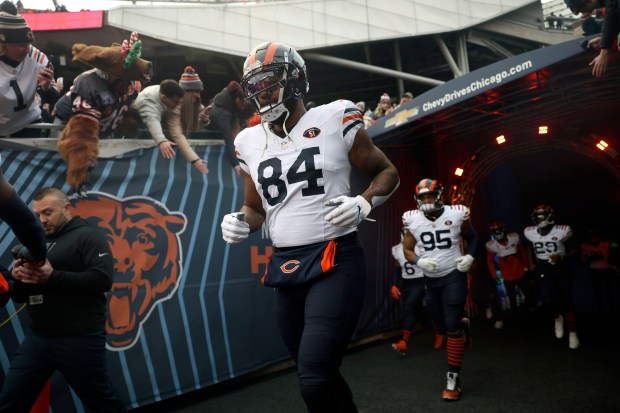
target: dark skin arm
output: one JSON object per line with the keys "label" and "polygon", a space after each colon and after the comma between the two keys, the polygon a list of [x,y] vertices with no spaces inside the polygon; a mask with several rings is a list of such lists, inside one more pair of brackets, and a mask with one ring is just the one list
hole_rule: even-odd
{"label": "dark skin arm", "polygon": [[356,134],[354,142],[349,154],[349,160],[352,165],[363,172],[368,176],[372,178],[370,185],[361,195],[373,206],[372,199],[375,196],[382,196],[389,195],[397,186],[399,182],[398,172],[394,166],[389,160],[385,154],[374,145],[366,129],[360,128]]}
{"label": "dark skin arm", "polygon": [[250,225],[250,232],[254,232],[259,229],[260,229],[264,222],[266,217],[266,213],[262,206],[262,202],[251,176],[241,169],[241,176],[244,180],[244,203],[239,212],[245,213],[245,221]]}
{"label": "dark skin arm", "polygon": [[415,244],[416,246],[416,241],[411,232],[407,230],[405,233],[403,240],[403,249],[405,256],[406,259],[410,262],[412,262],[416,256],[414,252]]}

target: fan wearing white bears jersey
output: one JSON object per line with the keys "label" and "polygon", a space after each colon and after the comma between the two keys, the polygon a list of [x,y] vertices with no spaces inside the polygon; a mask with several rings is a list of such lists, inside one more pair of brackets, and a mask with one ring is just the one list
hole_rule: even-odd
{"label": "fan wearing white bears jersey", "polygon": [[[232,244],[243,240],[266,224],[274,246],[263,281],[264,285],[275,288],[276,318],[283,339],[291,356],[297,364],[300,391],[309,413],[321,413],[330,411],[357,412],[352,394],[339,368],[360,314],[364,295],[366,273],[363,249],[357,237],[357,227],[375,207],[385,202],[398,186],[399,181],[396,169],[383,153],[373,144],[363,125],[363,116],[352,102],[343,99],[305,111],[303,99],[309,88],[304,61],[295,49],[282,43],[268,42],[255,47],[245,59],[241,84],[247,101],[252,104],[260,116],[261,124],[240,131],[235,140],[235,148],[244,180],[244,203],[238,212],[225,215],[221,224],[223,239]],[[360,195],[351,194],[350,173],[352,168],[358,168],[370,178],[370,185]]]}
{"label": "fan wearing white bears jersey", "polygon": [[47,56],[32,45],[35,39],[32,31],[23,17],[17,14],[17,10],[12,3],[5,1],[0,7],[0,137],[39,137],[41,133],[40,129],[29,128],[29,124],[42,122],[40,105],[34,97],[38,92],[42,99],[42,103],[53,105],[61,94],[55,87],[53,67]]}
{"label": "fan wearing white bears jersey", "polygon": [[[34,40],[34,35],[22,17],[18,15],[15,6],[10,2],[3,2],[0,7],[0,136],[7,136],[16,131],[37,118],[41,114],[23,115],[32,109],[20,88],[23,84],[18,81],[21,70],[25,70],[29,77],[22,79],[28,82],[28,90],[32,91],[31,101],[34,101],[34,95],[37,82],[38,71],[42,69],[31,57],[31,53],[36,50],[30,45]],[[20,257],[41,264],[45,261],[46,255],[45,233],[40,222],[31,210],[18,195],[13,186],[6,180],[0,168],[0,219],[6,222],[24,247],[18,251]],[[8,284],[0,274],[0,303],[8,298]],[[21,97],[21,104],[18,98],[18,93]]]}
{"label": "fan wearing white bears jersey", "polygon": [[[460,375],[465,346],[470,345],[469,326],[469,319],[462,317],[467,295],[467,274],[473,263],[479,237],[471,224],[469,207],[459,205],[444,205],[441,198],[443,187],[437,180],[423,179],[417,184],[415,198],[418,206],[418,210],[406,211],[403,215],[403,225],[408,228],[403,241],[405,255],[408,260],[423,269],[426,286],[427,307],[438,329],[443,328],[447,331],[447,349],[448,361],[447,384],[442,394],[442,398],[447,401],[455,401],[461,398]],[[466,240],[466,255],[461,254],[461,240]],[[415,247],[419,248],[419,253],[415,253]]]}
{"label": "fan wearing white bears jersey", "polygon": [[531,242],[530,257],[539,296],[544,308],[554,320],[555,337],[561,340],[564,336],[564,322],[566,322],[569,332],[569,349],[577,349],[580,345],[576,329],[575,314],[572,307],[572,272],[566,260],[568,256],[574,254],[573,248],[567,248],[566,243],[572,238],[572,230],[570,226],[555,224],[555,216],[553,208],[548,205],[542,204],[536,206],[532,212],[531,216],[534,226],[525,227],[524,237]]}

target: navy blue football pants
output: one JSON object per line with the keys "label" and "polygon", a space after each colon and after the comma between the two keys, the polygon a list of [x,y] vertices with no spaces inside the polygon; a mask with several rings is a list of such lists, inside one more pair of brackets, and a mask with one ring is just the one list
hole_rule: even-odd
{"label": "navy blue football pants", "polygon": [[357,412],[350,389],[339,370],[346,350],[356,326],[361,310],[365,291],[366,273],[364,252],[356,235],[349,235],[338,241],[335,261],[336,267],[320,280],[307,285],[276,289],[275,312],[280,332],[291,356],[297,364],[300,391],[309,413],[345,413]]}
{"label": "navy blue football pants", "polygon": [[28,413],[53,372],[58,370],[83,403],[87,412],[108,413],[121,413],[126,412],[125,406],[117,396],[108,374],[105,344],[105,335],[103,332],[77,336],[63,337],[41,337],[34,334],[27,336],[13,356],[0,396],[0,412],[21,413]]}
{"label": "navy blue football pants", "polygon": [[453,332],[461,330],[461,322],[467,295],[467,274],[455,270],[443,277],[437,278],[425,277],[426,285],[426,301],[429,312],[437,328],[441,332]]}
{"label": "navy blue football pants", "polygon": [[402,307],[403,315],[403,328],[406,330],[412,330],[417,322],[424,322],[424,309],[423,302],[425,295],[425,281],[423,277],[418,278],[403,279]]}
{"label": "navy blue football pants", "polygon": [[564,263],[553,265],[545,261],[537,260],[535,272],[537,274],[538,290],[539,297],[545,310],[550,312],[554,318],[560,314],[564,314],[568,311],[572,310],[572,273],[569,267]]}

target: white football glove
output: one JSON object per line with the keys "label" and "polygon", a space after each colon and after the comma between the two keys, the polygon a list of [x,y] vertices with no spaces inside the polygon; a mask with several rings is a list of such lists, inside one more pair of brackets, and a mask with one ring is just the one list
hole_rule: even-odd
{"label": "white football glove", "polygon": [[415,265],[419,266],[423,271],[428,272],[434,272],[438,269],[439,265],[438,261],[436,259],[430,258],[420,258]]}
{"label": "white football glove", "polygon": [[457,270],[461,272],[468,272],[471,267],[473,263],[474,259],[471,255],[467,254],[467,255],[459,257],[455,259],[456,265]]}
{"label": "white football glove", "polygon": [[224,216],[221,223],[222,234],[224,241],[230,244],[241,242],[249,236],[250,230],[249,224],[244,219],[244,214],[240,213],[232,213]]}
{"label": "white football glove", "polygon": [[325,221],[331,225],[343,227],[355,227],[368,216],[372,208],[371,205],[361,196],[359,195],[355,197],[340,196],[331,199],[325,203],[325,206],[337,206],[336,208],[325,216]]}

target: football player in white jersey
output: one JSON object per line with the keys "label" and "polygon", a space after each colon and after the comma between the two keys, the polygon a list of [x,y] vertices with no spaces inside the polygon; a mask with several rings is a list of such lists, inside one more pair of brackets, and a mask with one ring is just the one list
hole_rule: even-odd
{"label": "football player in white jersey", "polygon": [[[368,215],[372,208],[384,203],[399,185],[398,173],[390,161],[372,142],[363,125],[362,115],[352,102],[343,99],[305,111],[303,98],[309,89],[304,60],[292,47],[280,43],[268,42],[255,47],[249,54],[244,64],[242,84],[247,101],[254,105],[261,118],[261,124],[243,130],[236,137],[235,146],[245,184],[243,205],[239,212],[225,215],[221,224],[224,241],[237,244],[266,223],[274,248],[268,268],[280,254],[299,255],[298,262],[311,255],[300,251],[312,250],[327,242],[336,244],[335,266],[324,276],[286,287],[276,287],[276,318],[281,334],[291,356],[297,364],[300,391],[309,412],[357,412],[350,389],[338,369],[358,320],[364,296],[366,272],[363,249],[357,236],[357,227]],[[350,174],[352,166],[359,169],[371,178],[370,185],[361,195],[351,195]],[[286,271],[292,274],[299,266]]]}
{"label": "football player in white jersey", "polygon": [[[425,316],[423,303],[425,294],[425,290],[424,275],[421,268],[408,261],[405,257],[402,240],[408,228],[403,227],[401,231],[401,242],[392,247],[392,255],[395,261],[395,265],[392,282],[391,291],[392,298],[399,302],[402,297],[403,326],[403,331],[402,338],[392,344],[392,348],[405,357],[408,353],[408,345],[413,329],[417,322],[424,323]],[[436,329],[435,334],[435,349],[440,348],[446,335],[439,333]],[[414,252],[419,253],[418,247]],[[402,282],[402,294],[400,286]]]}
{"label": "football player in white jersey", "polygon": [[[501,279],[510,303],[510,308],[505,311],[510,311],[515,317],[517,314],[517,287],[523,291],[528,290],[523,277],[528,270],[529,264],[527,253],[517,233],[513,232],[507,233],[504,223],[495,221],[490,224],[490,232],[492,237],[485,245],[487,252],[487,266],[492,278],[497,283],[501,283]],[[505,320],[504,310],[501,305],[498,305],[497,318],[495,324],[495,328],[502,328]]]}
{"label": "football player in white jersey", "polygon": [[[415,198],[418,206],[418,210],[406,211],[403,215],[403,224],[409,229],[403,240],[405,256],[411,262],[422,268],[426,285],[426,303],[431,316],[438,327],[444,325],[447,331],[447,348],[448,362],[447,385],[442,394],[442,398],[447,401],[457,401],[461,398],[460,373],[465,347],[470,345],[469,328],[469,320],[462,317],[467,295],[467,274],[473,263],[479,237],[471,224],[469,208],[461,205],[448,206],[443,204],[441,196],[443,188],[437,180],[423,179],[417,184]],[[466,241],[466,255],[461,254],[461,239]],[[420,253],[416,254],[414,248],[419,247]]]}
{"label": "football player in white jersey", "polygon": [[34,97],[37,92],[41,95],[43,103],[53,105],[60,95],[54,84],[54,74],[53,67],[47,56],[33,46],[34,34],[21,15],[16,14],[16,10],[9,10],[6,6],[10,4],[5,1],[0,17],[0,137],[39,137],[41,133],[40,129],[26,127],[30,124],[42,122],[40,105]]}
{"label": "football player in white jersey", "polygon": [[572,274],[566,260],[568,256],[573,254],[572,250],[567,249],[566,243],[572,238],[572,230],[570,226],[555,224],[555,217],[553,209],[547,205],[542,204],[535,207],[531,215],[534,226],[525,227],[524,237],[531,242],[530,257],[532,262],[531,266],[536,275],[537,287],[540,299],[546,311],[550,312],[554,319],[554,327],[556,338],[561,339],[564,335],[564,322],[565,320],[569,331],[569,349],[576,349],[581,345],[576,332],[575,315],[572,309]]}

